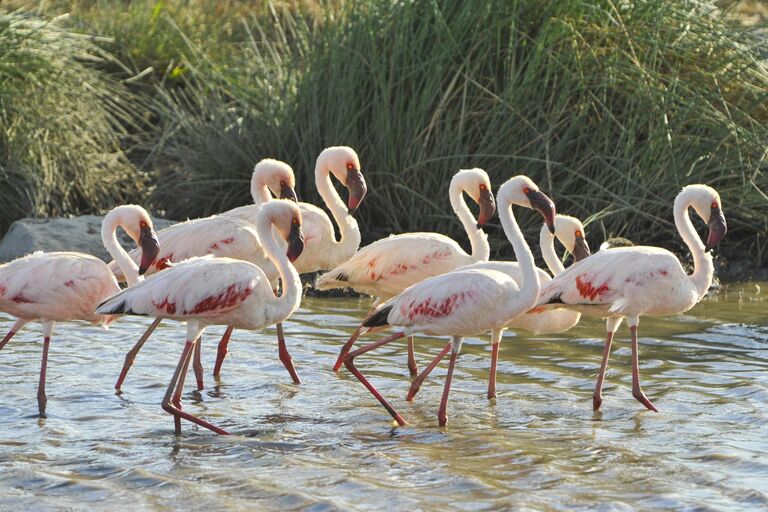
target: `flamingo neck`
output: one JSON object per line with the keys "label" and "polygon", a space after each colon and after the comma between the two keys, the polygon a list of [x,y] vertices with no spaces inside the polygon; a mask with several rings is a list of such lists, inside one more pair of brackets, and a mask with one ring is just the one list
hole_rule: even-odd
{"label": "flamingo neck", "polygon": [[555,237],[549,230],[545,223],[543,224],[540,233],[540,248],[546,264],[553,276],[557,276],[565,270],[561,260],[555,251],[554,242]]}
{"label": "flamingo neck", "polygon": [[518,282],[520,292],[510,297],[510,307],[520,311],[521,305],[525,311],[535,306],[540,290],[540,282],[533,255],[521,232],[514,216],[510,201],[504,201],[500,196],[499,203],[505,205],[499,213],[502,226],[506,236],[512,244],[521,273],[521,282]]}
{"label": "flamingo neck", "polygon": [[356,220],[348,212],[347,207],[332,184],[327,166],[323,165],[322,161],[318,161],[315,170],[316,189],[331,213],[339,228],[340,238],[337,242],[334,238],[333,243],[335,247],[334,254],[329,256],[339,261],[332,266],[340,264],[349,259],[359,247],[361,240],[361,234]]}
{"label": "flamingo neck", "polygon": [[259,206],[271,200],[272,196],[266,184],[262,182],[254,177],[251,182],[251,193],[253,200],[254,205]]}
{"label": "flamingo neck", "polygon": [[472,262],[483,261],[488,261],[490,254],[490,248],[487,237],[483,230],[477,227],[477,222],[468,207],[464,198],[463,189],[459,184],[452,182],[449,191],[450,202],[453,209],[465,230],[469,239],[471,246],[471,258]]}
{"label": "flamingo neck", "polygon": [[267,256],[277,268],[282,284],[282,294],[275,299],[277,307],[273,310],[274,314],[273,322],[282,322],[299,306],[301,297],[301,285],[298,273],[287,257],[274,236],[272,219],[267,216],[260,216],[257,222],[257,232]]}
{"label": "flamingo neck", "polygon": [[132,286],[144,278],[138,274],[138,266],[124,249],[119,244],[116,237],[116,233],[118,226],[125,228],[121,218],[115,210],[106,215],[102,222],[101,235],[103,244],[110,255],[117,264],[125,277],[128,286]]}
{"label": "flamingo neck", "polygon": [[698,294],[699,298],[703,297],[707,292],[712,282],[714,270],[713,260],[711,255],[705,251],[705,247],[695,230],[689,216],[688,209],[691,205],[692,199],[686,192],[682,192],[675,200],[674,207],[674,214],[675,224],[680,235],[684,242],[691,252],[694,262],[694,271],[689,277]]}

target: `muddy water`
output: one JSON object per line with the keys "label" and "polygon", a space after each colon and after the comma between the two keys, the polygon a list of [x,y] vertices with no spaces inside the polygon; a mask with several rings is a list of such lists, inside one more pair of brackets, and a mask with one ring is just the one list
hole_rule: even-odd
{"label": "muddy water", "polygon": [[[488,338],[466,340],[455,375],[446,430],[437,427],[436,413],[446,368],[438,368],[412,404],[404,400],[408,385],[405,344],[392,344],[359,359],[359,366],[410,422],[406,428],[393,428],[390,416],[350,374],[333,375],[330,368],[343,338],[370,306],[370,300],[307,299],[286,327],[289,347],[304,383],[294,386],[277,357],[274,330],[235,333],[220,383],[209,377],[220,329],[211,329],[202,342],[207,384],[204,392],[193,391],[189,378],[184,408],[237,434],[223,438],[184,422],[181,437],[173,434],[173,421],[158,405],[182,348],[184,329],[167,321],[141,352],[120,396],[112,389],[125,352],[149,322],[142,319],[125,319],[106,331],[76,323],[58,325],[51,348],[48,382],[48,419],[37,419],[35,396],[41,351],[40,325],[29,326],[0,353],[0,510],[106,509],[157,510],[183,509],[316,510],[521,509],[570,510],[597,506],[602,510],[666,509],[767,510],[768,504],[768,283],[733,285],[681,317],[640,321],[643,388],[661,412],[648,412],[632,398],[627,330],[619,331],[607,378],[602,413],[591,411],[592,387],[601,355],[603,325],[589,319],[565,335],[545,336],[506,335],[500,351],[498,397],[494,404],[485,399],[489,354]],[[419,338],[416,353],[421,365],[444,344],[444,340]],[[0,329],[7,330],[11,319],[0,316]]]}

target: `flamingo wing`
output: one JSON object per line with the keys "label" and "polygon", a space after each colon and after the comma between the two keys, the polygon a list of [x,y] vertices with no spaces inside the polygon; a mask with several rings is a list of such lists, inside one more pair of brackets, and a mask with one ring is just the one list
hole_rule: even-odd
{"label": "flamingo wing", "polygon": [[226,258],[216,258],[209,256],[188,259],[169,268],[131,287],[112,297],[99,306],[97,311],[102,314],[126,314],[167,317],[182,319],[188,317],[204,318],[217,316],[237,308],[249,297],[254,294],[272,295],[272,289],[263,271],[258,267],[248,262]]}

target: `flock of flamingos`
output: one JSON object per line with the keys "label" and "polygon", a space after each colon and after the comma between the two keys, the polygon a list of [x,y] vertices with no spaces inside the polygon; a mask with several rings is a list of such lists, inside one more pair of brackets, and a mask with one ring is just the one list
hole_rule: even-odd
{"label": "flock of flamingos", "polygon": [[[401,426],[406,422],[355,365],[356,357],[403,337],[408,337],[408,366],[413,380],[406,399],[411,401],[430,372],[450,353],[450,361],[438,414],[439,425],[445,425],[451,380],[463,337],[493,333],[488,398],[494,398],[498,347],[505,328],[547,333],[568,331],[584,315],[606,319],[607,337],[592,404],[599,409],[612,338],[624,318],[631,331],[633,396],[650,410],[657,411],[640,387],[637,332],[640,315],[672,315],[691,309],[706,293],[714,276],[710,250],[726,235],[726,225],[719,195],[713,188],[701,184],[685,186],[675,199],[673,210],[677,230],[693,256],[694,272],[689,276],[676,256],[663,248],[644,246],[609,248],[590,255],[582,224],[575,218],[556,214],[554,203],[527,176],[513,176],[499,187],[495,200],[488,176],[482,169],[459,170],[449,184],[450,203],[470,239],[471,254],[464,252],[456,241],[437,233],[409,233],[390,236],[360,249],[361,233],[354,216],[367,191],[357,153],[349,147],[330,147],[321,152],[314,167],[317,190],[340,229],[337,241],[330,217],[317,206],[297,201],[293,170],[285,163],[269,159],[257,163],[250,186],[255,203],[210,217],[179,223],[155,233],[149,214],[138,205],[117,206],[104,217],[101,234],[104,245],[115,260],[108,265],[94,256],[73,252],[34,253],[0,266],[0,310],[17,318],[0,345],[1,350],[27,322],[38,320],[43,324],[44,342],[38,394],[39,414],[46,415],[45,379],[49,346],[55,321],[83,320],[108,324],[121,315],[142,315],[156,318],[127,356],[115,388],[119,390],[138,352],[162,319],[186,321],[186,342],[161,406],[174,417],[177,434],[184,419],[223,435],[228,432],[183,410],[180,400],[191,360],[199,390],[204,386],[198,339],[208,325],[228,326],[218,348],[214,375],[219,375],[233,329],[260,329],[276,323],[279,357],[295,383],[301,382],[286,347],[282,324],[301,304],[300,273],[329,270],[316,280],[318,289],[346,287],[377,297],[372,310],[341,349],[334,371],[345,365],[383,405]],[[515,219],[512,206],[534,209],[544,217],[540,238],[541,252],[554,278],[538,267]],[[482,228],[498,207],[500,221],[518,262],[489,261],[490,247]],[[420,373],[415,360],[413,335],[418,333],[451,338],[445,347]],[[358,335],[388,329],[392,333],[380,340],[352,350]],[[689,206],[709,227],[708,239],[703,244],[690,221]],[[575,263],[565,270],[554,248],[554,237],[574,256]],[[130,254],[120,247],[115,236],[119,226],[138,244]],[[332,185],[331,174],[349,191],[346,204]],[[467,206],[465,195],[480,206],[477,219]]]}

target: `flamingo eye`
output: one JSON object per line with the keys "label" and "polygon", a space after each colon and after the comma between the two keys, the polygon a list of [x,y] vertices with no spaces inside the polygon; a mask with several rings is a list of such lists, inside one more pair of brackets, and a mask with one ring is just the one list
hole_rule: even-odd
{"label": "flamingo eye", "polygon": [[346,165],[347,170],[353,170],[355,167],[353,163],[349,162]]}
{"label": "flamingo eye", "polygon": [[286,185],[286,184],[285,180],[281,180],[280,183],[281,187],[285,187]]}
{"label": "flamingo eye", "polygon": [[140,220],[140,228],[143,228],[141,229],[148,227],[148,225],[146,221],[142,220],[141,222]]}
{"label": "flamingo eye", "polygon": [[581,231],[579,230],[577,230],[575,231],[575,235],[578,239],[578,237],[582,237],[583,236]]}
{"label": "flamingo eye", "polygon": [[292,220],[292,224],[295,225],[299,225],[299,221],[298,219],[294,217]]}
{"label": "flamingo eye", "polygon": [[480,184],[480,187],[479,187],[481,191],[483,191],[487,190],[487,188],[485,184]]}
{"label": "flamingo eye", "polygon": [[712,202],[711,207],[711,208],[716,209],[720,208],[719,207],[718,203],[716,202]]}
{"label": "flamingo eye", "polygon": [[526,195],[530,193],[530,189],[527,187],[526,186],[523,190],[524,194],[526,194]]}

